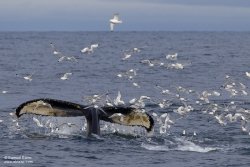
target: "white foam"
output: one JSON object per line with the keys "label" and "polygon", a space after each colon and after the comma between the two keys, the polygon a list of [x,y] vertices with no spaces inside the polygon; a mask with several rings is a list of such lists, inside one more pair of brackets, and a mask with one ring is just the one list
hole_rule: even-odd
{"label": "white foam", "polygon": [[142,143],[141,147],[142,147],[148,150],[159,151],[188,151],[204,153],[211,151],[217,150],[217,148],[209,147],[202,147],[197,145],[190,141],[185,140],[177,139],[177,146],[173,147],[171,147],[168,145],[153,145]]}
{"label": "white foam", "polygon": [[183,143],[185,145],[177,145],[179,146],[175,149],[181,151],[191,151],[204,153],[207,152],[217,150],[216,148],[208,147],[203,147],[196,145],[193,143],[189,141],[184,140]]}

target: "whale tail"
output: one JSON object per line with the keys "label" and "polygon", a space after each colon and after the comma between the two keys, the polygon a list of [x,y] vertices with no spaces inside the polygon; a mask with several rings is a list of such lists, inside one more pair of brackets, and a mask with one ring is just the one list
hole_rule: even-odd
{"label": "whale tail", "polygon": [[[88,135],[89,137],[92,133],[101,136],[100,130],[100,126],[99,121],[101,120],[113,123],[129,126],[140,126],[145,128],[148,133],[152,132],[154,127],[154,122],[152,118],[149,114],[141,112],[137,109],[129,107],[107,107],[97,108],[89,107],[75,103],[64,101],[52,99],[34,99],[36,100],[31,100],[23,103],[16,108],[15,112],[15,116],[18,118],[25,114],[34,114],[46,116],[66,117],[70,117],[85,116],[87,121],[88,129]],[[122,120],[119,114],[123,116]]]}

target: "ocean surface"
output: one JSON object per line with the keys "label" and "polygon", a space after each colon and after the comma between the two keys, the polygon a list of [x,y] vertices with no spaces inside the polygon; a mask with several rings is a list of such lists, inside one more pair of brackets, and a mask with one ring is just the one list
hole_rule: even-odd
{"label": "ocean surface", "polygon": [[[249,94],[250,78],[245,74],[250,71],[249,67],[250,57],[250,32],[108,32],[0,32],[0,118],[1,122],[0,145],[0,166],[94,166],[129,166],[133,167],[148,166],[204,166],[250,166],[250,126],[247,121],[241,119],[249,117],[250,101]],[[86,137],[86,130],[80,130],[86,121],[84,117],[66,118],[59,118],[34,115],[24,115],[17,120],[12,115],[15,109],[24,102],[38,98],[50,98],[68,101],[86,105],[88,101],[82,101],[83,97],[107,92],[112,101],[120,90],[122,100],[129,106],[129,101],[134,98],[138,99],[142,96],[149,96],[152,101],[144,100],[146,105],[142,108],[151,115],[155,123],[153,134],[147,134],[143,127],[131,127],[102,122],[102,137]],[[52,128],[38,127],[33,117],[37,118],[44,126],[48,120],[56,127],[65,122],[78,124],[71,127],[65,126],[57,132]],[[169,118],[175,123],[162,131],[162,125],[156,115],[160,116],[165,113],[169,113]],[[128,80],[127,76],[120,78],[116,76],[120,73],[125,73],[130,69],[138,69],[136,76],[133,80]],[[130,51],[131,57],[124,61],[125,54],[120,50],[131,50],[136,47],[144,47],[137,53]],[[83,53],[79,52],[84,48],[93,44],[99,44],[92,54]],[[163,99],[173,102],[169,107],[162,108],[156,103]],[[178,108],[186,105],[194,108],[182,114],[175,112]],[[75,57],[78,62],[66,60],[58,62],[61,56]],[[230,121],[229,117],[224,117],[230,114],[241,113],[236,121]],[[218,93],[208,96],[206,101],[201,99],[203,92],[211,93],[214,91]],[[73,73],[67,81],[59,79],[64,73]],[[168,54],[173,55],[178,53],[177,60],[165,59]],[[169,64],[186,64],[183,69],[177,69]],[[50,44],[51,42],[61,53],[55,55]],[[154,63],[154,67],[140,61],[142,61],[147,59]],[[34,71],[30,82],[22,77],[30,75]],[[178,90],[177,85],[188,90],[194,90],[189,92]],[[163,94],[161,88],[169,90],[172,94]],[[164,66],[157,65],[155,60],[162,62]],[[137,83],[140,87],[135,87],[132,83]],[[183,99],[177,98],[177,93]],[[127,74],[134,77],[133,73]],[[163,123],[166,118],[161,118]],[[5,89],[8,93],[2,93]]]}

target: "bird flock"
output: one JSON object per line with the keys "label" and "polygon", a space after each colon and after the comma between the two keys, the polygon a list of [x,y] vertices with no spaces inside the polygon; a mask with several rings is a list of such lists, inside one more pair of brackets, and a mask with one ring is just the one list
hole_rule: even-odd
{"label": "bird flock", "polygon": [[[159,85],[152,85],[153,88],[161,94],[166,96],[166,98],[154,99],[148,96],[141,96],[138,98],[133,98],[126,104],[122,99],[121,93],[119,90],[116,98],[112,102],[108,91],[99,94],[95,94],[91,96],[87,95],[82,97],[82,102],[86,101],[89,106],[85,108],[93,107],[99,109],[105,113],[105,111],[101,108],[104,106],[129,106],[138,109],[137,112],[149,112],[154,117],[159,125],[159,133],[166,133],[169,128],[174,125],[178,119],[174,120],[171,119],[171,114],[176,114],[182,117],[188,117],[189,113],[195,110],[200,110],[201,114],[211,115],[221,126],[226,126],[228,122],[230,123],[237,122],[237,120],[241,120],[241,127],[242,131],[250,135],[250,131],[246,126],[250,118],[250,110],[238,106],[244,102],[231,101],[228,103],[219,104],[211,102],[210,98],[213,96],[222,96],[218,91],[204,91],[200,93],[194,90],[190,90],[178,85],[174,85],[169,85],[169,88],[164,88]],[[247,96],[246,86],[242,83],[233,79],[233,78],[228,75],[224,75],[225,83],[221,85],[219,91],[226,91],[230,93],[230,97],[243,96],[241,95]],[[139,69],[129,69],[122,73],[118,73],[113,79],[122,79],[129,80],[135,88],[140,88],[139,84],[134,81],[138,78],[138,73]],[[157,60],[143,60],[139,63],[148,63],[150,68],[156,65],[170,69],[174,68],[177,69],[184,69],[184,66],[192,64],[190,63],[170,63],[166,65],[164,63]],[[159,107],[163,110],[168,108],[175,104],[179,104],[178,107],[160,115],[150,111],[145,110],[146,105],[145,100],[147,101],[147,104],[151,103]],[[146,46],[138,47],[126,50],[121,50],[126,56],[128,52],[130,56],[126,58],[122,58],[123,61],[129,59],[132,54],[136,54],[149,47],[148,45]],[[33,117],[34,122],[36,123],[38,127],[43,127],[50,128],[54,131],[52,122],[47,121],[43,126],[37,118]],[[80,51],[83,53],[91,54],[95,51],[93,49],[98,47],[100,44],[92,44],[89,50],[88,46]],[[61,126],[66,125],[69,127],[75,126],[82,130],[86,129],[86,125],[81,128],[77,125],[73,123],[67,123],[67,122],[55,127],[55,131],[58,131]],[[178,54],[176,53],[172,55],[166,55],[166,59],[173,61],[177,61]],[[42,101],[33,109],[35,110],[41,106],[49,107],[53,112],[53,108],[48,104]],[[32,81],[31,77],[35,74],[35,70],[29,75],[24,77],[16,74],[17,77],[23,78],[28,81]],[[63,56],[57,61],[60,62],[65,59],[72,61],[78,62],[73,56],[69,57]],[[187,104],[190,96],[196,97],[195,106]],[[125,116],[120,113],[116,113],[111,116],[119,118],[121,122],[123,121]],[[74,73],[66,73],[59,78],[62,80],[66,80]],[[51,46],[55,55],[61,54],[51,42]],[[12,119],[16,124],[16,130],[20,130],[17,120]],[[245,76],[250,78],[250,73],[246,71]],[[8,93],[9,88],[1,92],[4,94]],[[177,91],[170,91],[170,88],[173,88]],[[185,129],[182,135],[186,134]],[[195,109],[198,105],[199,109]],[[0,123],[4,122],[0,119]],[[107,125],[105,129],[107,129]]]}
{"label": "bird flock", "polygon": [[[211,116],[220,126],[225,126],[229,123],[234,123],[241,120],[241,128],[243,132],[250,135],[250,130],[247,126],[250,119],[250,110],[241,106],[245,103],[244,102],[231,100],[230,102],[216,103],[212,97],[217,97],[221,96],[222,92],[226,92],[230,94],[229,98],[234,98],[238,96],[248,96],[247,90],[247,86],[228,75],[223,76],[225,82],[216,90],[207,90],[200,92],[183,87],[180,85],[173,84],[169,85],[159,85],[157,84],[151,85],[154,90],[166,98],[153,99],[149,96],[142,95],[138,97],[131,98],[127,103],[123,101],[121,91],[117,91],[117,97],[112,100],[109,95],[110,91],[105,91],[99,94],[89,95],[84,95],[81,100],[84,104],[85,101],[89,106],[84,109],[91,107],[97,108],[106,113],[101,107],[108,106],[128,106],[138,109],[135,111],[144,113],[146,112],[153,116],[159,126],[159,133],[162,134],[168,133],[168,129],[173,126],[181,119],[189,116],[191,112],[200,112],[198,113]],[[173,54],[169,54],[162,56],[168,63],[158,60],[142,59],[137,65],[141,67],[146,65],[149,68],[153,68],[156,66],[170,70],[184,70],[193,64],[190,62],[180,63],[178,53]],[[140,74],[141,68],[131,68],[119,73],[111,79],[111,81],[119,79],[129,81],[134,88],[139,89],[143,87],[137,80],[139,78],[144,78]],[[124,63],[134,56],[143,52],[149,48],[149,44],[144,46],[134,47],[127,49],[121,50],[121,55],[125,56],[120,58]],[[66,122],[54,127],[52,122],[48,121],[43,125],[37,118],[33,117],[33,121],[37,124],[38,127],[45,127],[57,131],[63,126],[76,127],[82,130],[86,130],[86,124],[82,127],[73,123]],[[86,46],[79,52],[85,54],[93,54],[96,49],[97,51],[100,44],[91,44],[90,47]],[[66,60],[78,63],[78,60],[73,56],[69,57],[67,56],[63,56],[58,59],[58,63],[62,63],[62,61]],[[20,74],[16,74],[17,77],[22,78],[30,82],[35,78],[35,69],[29,76],[21,76]],[[110,20],[111,28],[112,32],[114,24],[121,23],[118,19],[118,14],[115,14],[114,19]],[[68,72],[59,77],[62,80],[68,80],[73,74],[72,72]],[[125,117],[122,113],[115,113],[110,117],[117,117],[122,123]],[[43,106],[53,109],[50,105],[42,101],[33,109],[35,110],[40,107]],[[54,55],[60,55],[61,53],[51,42],[50,44]],[[24,130],[20,128],[17,120],[11,118],[15,124],[16,130]],[[158,106],[163,113],[158,114],[154,111]],[[10,90],[10,87],[2,91],[3,94],[7,94]],[[150,110],[146,111],[146,106],[149,105],[155,106]],[[250,72],[245,72],[244,76],[250,79]],[[172,119],[172,115],[181,116],[177,119]],[[195,99],[195,103],[189,104],[191,99]],[[107,124],[101,129],[108,129]],[[183,135],[185,135],[187,131],[183,130]],[[9,117],[14,116],[11,112]],[[112,128],[116,131],[120,131],[118,129]],[[0,120],[1,124],[4,120]]]}

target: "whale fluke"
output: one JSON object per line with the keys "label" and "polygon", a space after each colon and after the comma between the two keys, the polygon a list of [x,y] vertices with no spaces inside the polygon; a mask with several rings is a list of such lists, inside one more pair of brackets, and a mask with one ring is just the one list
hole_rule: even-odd
{"label": "whale fluke", "polygon": [[[88,129],[88,135],[89,137],[92,133],[101,136],[100,130],[100,126],[99,121],[101,120],[113,123],[129,126],[140,126],[145,128],[148,133],[153,131],[154,125],[154,121],[149,114],[140,112],[138,109],[130,107],[111,107],[107,106],[100,109],[79,104],[60,100],[50,99],[37,99],[28,101],[23,103],[16,108],[15,112],[15,116],[18,118],[25,114],[34,114],[46,116],[66,117],[70,117],[85,116],[87,121]],[[111,116],[117,113],[121,114],[125,117],[121,120],[119,116]],[[104,110],[105,112],[101,111]]]}
{"label": "whale fluke", "polygon": [[[52,99],[34,99],[36,100],[31,100],[23,103],[16,108],[15,113],[15,114],[18,119],[21,115],[26,114],[34,114],[47,116],[66,117],[71,117],[84,116],[82,109],[84,108],[84,106],[74,103],[70,102]],[[39,106],[37,109],[36,106],[42,103],[45,103],[50,104],[53,110],[50,108],[46,106]]]}

